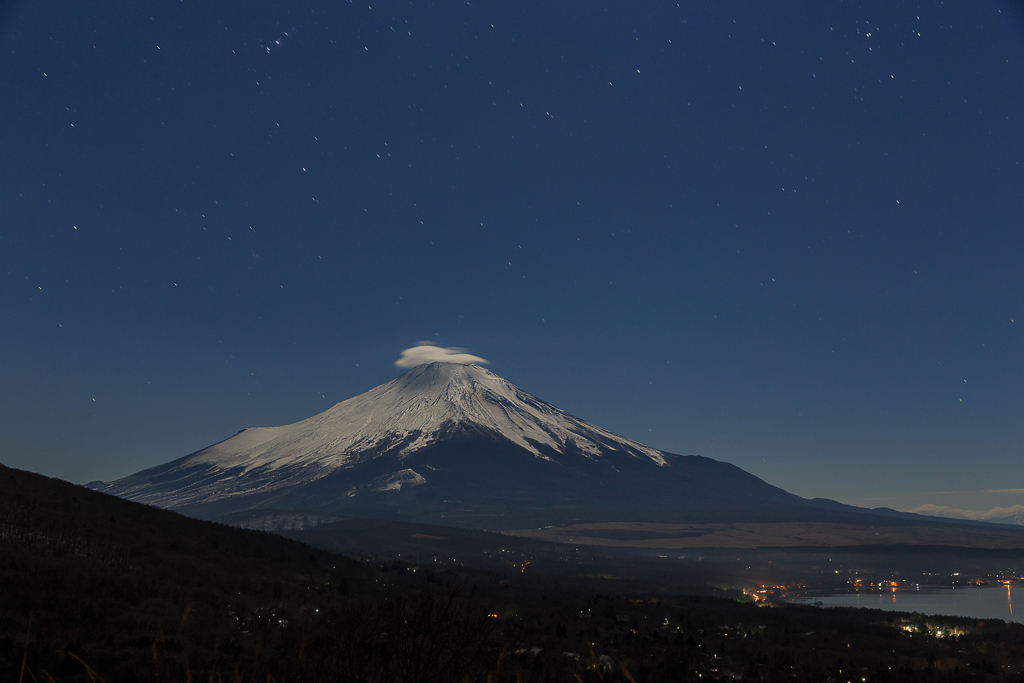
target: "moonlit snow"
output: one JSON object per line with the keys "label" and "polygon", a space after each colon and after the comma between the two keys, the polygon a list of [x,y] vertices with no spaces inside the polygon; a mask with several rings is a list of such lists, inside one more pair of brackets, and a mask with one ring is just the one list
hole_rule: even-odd
{"label": "moonlit snow", "polygon": [[456,425],[470,429],[477,427],[492,431],[545,459],[537,446],[545,444],[561,454],[570,440],[582,451],[597,456],[607,442],[621,442],[663,464],[664,458],[658,450],[625,439],[577,418],[534,397],[478,365],[435,363],[421,366],[388,383],[340,403],[318,415],[288,426],[245,430],[234,437],[197,453],[193,462],[206,462],[228,468],[277,468],[292,465],[313,465],[332,469],[343,466],[360,452],[399,443],[411,436],[415,439],[400,451],[405,457],[433,442],[443,430]]}
{"label": "moonlit snow", "polygon": [[[226,498],[295,488],[389,453],[396,453],[400,462],[454,432],[485,435],[509,441],[546,462],[568,450],[598,461],[610,450],[665,466],[665,455],[656,449],[616,435],[546,403],[478,365],[436,361],[416,367],[392,381],[336,405],[322,413],[288,426],[246,429],[224,441],[173,462],[132,475],[100,489],[128,498],[167,507],[201,504]],[[385,492],[425,484],[432,474],[426,466],[417,471],[410,466],[377,477],[363,490]],[[360,489],[354,488],[347,495],[356,495]]]}

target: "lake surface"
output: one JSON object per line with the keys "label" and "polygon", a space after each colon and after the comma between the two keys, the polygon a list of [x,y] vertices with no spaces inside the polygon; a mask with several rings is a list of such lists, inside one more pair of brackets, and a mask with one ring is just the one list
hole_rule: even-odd
{"label": "lake surface", "polygon": [[[812,594],[789,598],[790,602],[801,604],[814,604],[819,601],[823,607],[854,607],[978,618],[993,618],[1024,623],[1024,589],[991,585],[963,587],[954,589],[932,588],[916,590],[912,588],[899,588],[895,591],[864,591],[853,593]],[[1013,597],[1020,598],[1019,610],[1014,614]]]}

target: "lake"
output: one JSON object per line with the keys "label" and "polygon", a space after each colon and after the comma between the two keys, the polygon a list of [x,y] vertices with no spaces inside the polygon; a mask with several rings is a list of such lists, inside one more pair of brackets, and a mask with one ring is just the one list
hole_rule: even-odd
{"label": "lake", "polygon": [[1001,585],[989,585],[953,588],[899,588],[894,591],[863,590],[859,592],[803,595],[789,598],[790,602],[801,604],[813,604],[820,602],[822,607],[858,607],[897,611],[979,618],[993,618],[1024,623],[1024,603],[1020,604],[1018,612],[1014,614],[1012,602],[1013,588]]}

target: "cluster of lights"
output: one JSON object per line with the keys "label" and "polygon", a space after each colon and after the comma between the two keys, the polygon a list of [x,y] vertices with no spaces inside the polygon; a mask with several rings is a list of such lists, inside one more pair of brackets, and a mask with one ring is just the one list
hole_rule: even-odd
{"label": "cluster of lights", "polygon": [[[865,587],[873,588],[877,587],[879,589],[890,588],[894,590],[900,585],[899,582],[890,580],[891,581],[880,581],[876,583],[874,582],[870,582]],[[853,586],[858,589],[865,586],[863,579],[856,579],[852,581]]]}
{"label": "cluster of lights", "polygon": [[769,586],[762,583],[758,589],[749,590],[744,589],[744,594],[752,599],[755,603],[762,602],[766,602],[772,594],[784,592],[787,590],[787,586],[781,585]]}
{"label": "cluster of lights", "polygon": [[[958,628],[947,629],[943,628],[934,628],[926,624],[923,629],[927,635],[931,635],[937,638],[953,638],[965,635],[966,631],[962,629]],[[922,627],[916,624],[905,624],[900,627],[905,632],[912,634],[922,632]]]}

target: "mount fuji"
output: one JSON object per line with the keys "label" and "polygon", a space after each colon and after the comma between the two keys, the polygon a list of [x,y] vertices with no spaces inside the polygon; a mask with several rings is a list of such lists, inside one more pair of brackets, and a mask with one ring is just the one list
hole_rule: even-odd
{"label": "mount fuji", "polygon": [[388,519],[494,529],[604,521],[669,521],[678,522],[809,521],[843,515],[838,504],[807,500],[786,492],[730,464],[703,457],[670,454],[607,431],[544,402],[478,365],[437,362],[416,366],[399,377],[303,421],[284,426],[246,429],[226,440],[176,460],[109,483],[95,482],[90,487],[122,497],[208,519],[257,510],[284,510],[325,515]]}

